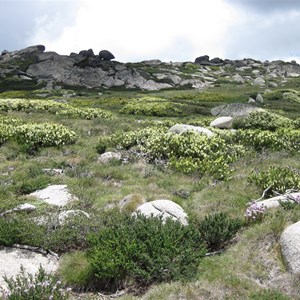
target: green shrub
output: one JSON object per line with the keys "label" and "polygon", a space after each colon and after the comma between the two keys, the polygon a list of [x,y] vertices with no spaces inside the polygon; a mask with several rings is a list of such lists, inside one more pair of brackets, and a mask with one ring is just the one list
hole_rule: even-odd
{"label": "green shrub", "polygon": [[222,213],[217,213],[205,216],[204,220],[201,221],[199,225],[199,230],[203,239],[207,243],[207,247],[210,251],[214,251],[222,249],[226,244],[229,240],[233,238],[238,230],[242,227],[243,223],[240,219],[231,219],[226,213],[220,212]]}
{"label": "green shrub", "polygon": [[31,147],[35,148],[53,146],[61,146],[74,143],[76,139],[76,134],[72,131],[68,130],[65,126],[59,124],[43,123],[41,124],[27,124],[21,125],[17,127],[14,136],[16,140],[19,144],[25,144]]}
{"label": "green shrub", "polygon": [[13,300],[33,300],[35,299],[46,300],[50,299],[55,300],[66,300],[69,298],[68,295],[70,290],[65,288],[56,276],[46,273],[42,267],[39,268],[38,272],[34,275],[28,273],[26,274],[24,269],[21,267],[20,273],[14,278],[9,278],[4,275],[4,279],[8,286],[8,291],[4,291],[4,299]]}
{"label": "green shrub", "polygon": [[30,178],[24,178],[20,181],[16,183],[16,185],[15,190],[17,194],[21,195],[25,194],[29,194],[35,191],[46,187],[51,181],[47,175],[41,175],[41,176]]}
{"label": "green shrub", "polygon": [[265,111],[256,111],[258,112],[253,112],[247,117],[234,122],[233,127],[237,129],[256,129],[274,131],[281,128],[293,127],[293,121],[285,117],[272,113]]}
{"label": "green shrub", "polygon": [[234,135],[231,135],[232,141],[236,143],[239,143],[243,145],[253,147],[256,151],[260,151],[268,149],[270,150],[277,151],[279,150],[296,151],[300,150],[300,130],[285,129],[274,131],[276,132],[248,129],[250,130],[237,130]]}
{"label": "green shrub", "polygon": [[142,152],[148,155],[150,161],[167,159],[169,167],[174,168],[180,172],[189,173],[198,173],[202,175],[207,173],[214,176],[218,179],[226,179],[230,173],[229,164],[236,160],[244,154],[244,150],[243,146],[231,144],[231,140],[227,143],[225,139],[217,136],[213,137],[209,137],[192,132],[186,132],[182,134],[175,134],[168,132],[163,128],[153,127],[140,130],[140,131],[115,134],[111,138],[111,144],[118,148],[128,149],[135,146]]}
{"label": "green shrub", "polygon": [[299,171],[296,171],[291,168],[287,167],[281,167],[271,166],[268,170],[250,174],[248,178],[250,182],[255,183],[260,189],[264,190],[270,187],[267,193],[270,195],[274,191],[281,193],[285,193],[288,189],[300,189],[300,178]]}
{"label": "green shrub", "polygon": [[124,287],[127,282],[138,286],[147,286],[152,283],[157,282],[165,282],[173,280],[188,280],[196,275],[198,265],[200,260],[204,256],[205,250],[199,233],[192,225],[185,226],[168,218],[165,223],[158,217],[147,218],[143,216],[114,215],[113,219],[97,232],[89,236],[90,248],[87,253],[87,258],[91,265],[95,275],[102,284],[107,287],[114,288]]}
{"label": "green shrub", "polygon": [[171,116],[177,116],[181,115],[182,112],[180,108],[181,104],[178,103],[176,104],[169,102],[132,102],[125,105],[120,112],[122,113],[129,114],[139,115],[152,116],[164,117]]}

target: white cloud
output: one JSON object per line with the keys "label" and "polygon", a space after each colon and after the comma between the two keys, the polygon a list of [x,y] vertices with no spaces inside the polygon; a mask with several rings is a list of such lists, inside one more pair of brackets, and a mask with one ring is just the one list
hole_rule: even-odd
{"label": "white cloud", "polygon": [[[188,0],[184,1],[176,0],[154,0],[148,1],[126,0],[80,0],[75,18],[72,25],[64,26],[63,16],[54,16],[45,15],[37,21],[35,31],[30,40],[30,44],[44,44],[47,50],[57,51],[58,53],[65,54],[91,48],[97,53],[102,49],[110,50],[119,61],[136,61],[144,59],[157,58],[164,60],[194,60],[197,56],[207,54],[211,56],[224,56],[223,43],[228,31],[238,19],[237,11],[223,0]],[[60,26],[65,27],[59,33],[56,29]]]}

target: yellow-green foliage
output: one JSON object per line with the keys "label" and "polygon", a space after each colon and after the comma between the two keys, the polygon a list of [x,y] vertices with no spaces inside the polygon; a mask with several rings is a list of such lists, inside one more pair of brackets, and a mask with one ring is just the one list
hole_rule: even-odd
{"label": "yellow-green foliage", "polygon": [[76,135],[75,132],[69,130],[64,126],[59,124],[44,123],[40,124],[26,124],[18,126],[14,134],[15,138],[19,144],[26,144],[40,147],[55,146],[61,146],[74,143],[76,139]]}
{"label": "yellow-green foliage", "polygon": [[294,125],[292,120],[288,118],[281,116],[277,114],[265,111],[255,111],[257,112],[253,112],[246,118],[240,119],[235,121],[234,126],[235,128],[244,129],[255,129],[268,130],[273,131],[277,129],[291,127],[291,129]]}
{"label": "yellow-green foliage", "polygon": [[161,117],[168,116],[177,116],[181,114],[182,112],[180,108],[183,105],[178,103],[165,102],[161,102],[157,101],[157,102],[152,101],[146,102],[144,100],[140,102],[132,102],[127,104],[122,108],[121,113],[138,115],[155,116]]}
{"label": "yellow-green foliage", "polygon": [[185,173],[192,173],[197,172],[202,175],[207,174],[211,174],[218,178],[223,179],[229,175],[229,164],[245,153],[243,146],[235,145],[226,142],[226,140],[220,137],[209,137],[192,132],[187,132],[183,134],[174,134],[169,132],[163,128],[153,128],[153,127],[134,132],[121,133],[111,136],[111,143],[118,148],[123,148],[128,149],[133,146],[137,146],[140,151],[148,155],[150,160],[161,159],[168,161],[169,166]]}
{"label": "yellow-green foliage", "polygon": [[279,167],[271,166],[268,170],[257,173],[252,173],[249,177],[250,182],[253,182],[263,190],[267,189],[269,186],[268,192],[270,193],[274,191],[282,193],[286,192],[289,189],[300,189],[300,176],[299,172],[288,167]]}
{"label": "yellow-green foliage", "polygon": [[112,113],[98,108],[76,108],[68,104],[58,102],[50,100],[38,100],[16,99],[0,99],[0,111],[29,111],[27,110],[41,112],[46,111],[51,113],[65,116],[73,118],[92,119],[99,117],[108,119],[112,118]]}

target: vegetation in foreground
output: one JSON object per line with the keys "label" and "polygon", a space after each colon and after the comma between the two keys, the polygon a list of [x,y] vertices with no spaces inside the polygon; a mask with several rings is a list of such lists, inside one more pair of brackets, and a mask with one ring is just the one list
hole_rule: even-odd
{"label": "vegetation in foreground", "polygon": [[[62,257],[58,274],[51,278],[41,269],[38,277],[31,278],[22,272],[17,282],[10,278],[11,292],[7,299],[32,299],[41,295],[40,284],[47,276],[50,288],[41,293],[52,299],[96,299],[97,293],[108,294],[119,290],[126,291],[122,299],[297,299],[299,292],[299,279],[286,272],[277,240],[286,226],[300,219],[299,205],[283,206],[274,211],[263,212],[260,217],[255,219],[244,217],[248,203],[260,197],[263,191],[270,186],[269,195],[289,189],[299,189],[300,181],[299,144],[299,104],[284,98],[282,89],[266,93],[264,107],[267,111],[235,122],[236,133],[212,129],[216,135],[211,138],[190,133],[175,135],[167,131],[175,123],[208,126],[211,120],[210,109],[219,104],[245,101],[254,88],[227,85],[202,92],[192,91],[163,91],[158,93],[124,92],[97,94],[93,91],[68,99],[67,103],[57,101],[58,91],[42,100],[35,92],[23,99],[22,91],[0,94],[0,144],[0,214],[28,201],[38,207],[31,214],[16,212],[0,217],[0,245],[24,244],[39,247],[56,252]],[[140,201],[132,204],[129,209],[120,211],[118,202],[132,193],[148,200],[169,199],[181,205],[188,214],[188,225],[184,226],[172,220],[150,219],[132,213]],[[27,194],[50,184],[66,184],[78,199],[69,204],[65,209],[79,209],[89,213],[90,219],[79,215],[63,224],[56,224],[59,209],[30,198]],[[111,160],[105,165],[98,162],[97,157],[105,151],[120,151],[122,160]],[[73,292],[53,294],[52,290],[58,281],[63,291],[69,286]],[[45,173],[43,169],[62,168],[63,175]],[[44,217],[44,222],[35,222]],[[33,294],[23,292],[30,289]]]}

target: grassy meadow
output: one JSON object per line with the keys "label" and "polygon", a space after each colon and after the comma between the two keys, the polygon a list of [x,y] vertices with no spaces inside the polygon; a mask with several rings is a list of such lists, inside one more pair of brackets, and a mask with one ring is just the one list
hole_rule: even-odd
{"label": "grassy meadow", "polygon": [[[42,247],[55,252],[62,257],[57,277],[72,289],[69,299],[105,299],[119,291],[125,291],[119,299],[237,299],[268,300],[300,299],[300,278],[288,272],[282,259],[278,240],[285,227],[300,220],[300,207],[283,207],[268,211],[258,219],[247,219],[244,215],[249,202],[260,198],[265,188],[264,183],[270,181],[275,193],[280,185],[284,189],[300,189],[300,97],[300,80],[293,79],[284,86],[264,93],[264,89],[259,87],[221,83],[204,91],[188,90],[179,90],[152,92],[112,90],[63,90],[46,92],[42,90],[8,91],[0,93],[0,213],[24,203],[34,204],[37,208],[33,213],[14,213],[0,218],[0,245],[9,246],[16,243]],[[191,224],[201,224],[209,216],[224,213],[230,233],[224,240],[204,243],[208,253],[219,251],[217,255],[203,256],[186,270],[187,277],[176,274],[172,277],[154,277],[155,267],[145,275],[140,269],[138,275],[115,278],[120,272],[107,278],[99,270],[94,258],[100,238],[95,236],[101,231],[103,242],[107,237],[104,229],[114,223],[127,224],[124,215],[129,217],[142,200],[149,201],[160,199],[169,199],[179,204],[187,212]],[[261,92],[265,102],[259,105],[269,113],[264,119],[254,116],[248,121],[239,120],[234,125],[239,133],[230,133],[225,130],[211,129],[217,134],[212,140],[188,134],[176,139],[168,133],[168,129],[175,124],[187,124],[207,127],[214,118],[210,112],[213,107],[228,103],[246,103],[250,95],[254,97]],[[71,192],[78,199],[68,204],[64,209],[82,210],[91,215],[90,219],[77,218],[65,226],[34,225],[34,220],[43,217],[49,218],[62,209],[48,205],[27,195],[51,184],[66,184]],[[105,164],[98,161],[100,154],[108,151],[116,151],[121,153],[122,160],[112,160]],[[128,195],[132,195],[133,201],[127,211],[118,212],[118,203]],[[292,170],[288,177],[260,173],[276,167],[279,173]],[[63,169],[63,174],[55,175],[45,173],[43,169]],[[226,235],[223,227],[217,234],[218,240]],[[234,222],[241,224],[236,230],[229,229]],[[261,181],[249,179],[261,174]],[[185,243],[195,247],[193,238]],[[203,251],[198,249],[186,255],[192,258],[196,251]],[[124,238],[130,239],[125,231]],[[95,237],[88,237],[92,231]]]}

